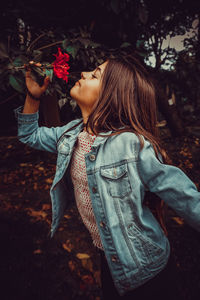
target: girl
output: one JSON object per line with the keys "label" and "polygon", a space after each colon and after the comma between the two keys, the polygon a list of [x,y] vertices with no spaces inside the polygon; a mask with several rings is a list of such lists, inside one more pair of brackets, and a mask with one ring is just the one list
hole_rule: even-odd
{"label": "girl", "polygon": [[180,299],[175,281],[175,265],[170,254],[170,245],[165,233],[164,227],[160,225],[144,201],[145,195],[148,191],[154,193],[162,199],[194,228],[200,231],[200,195],[194,183],[179,169],[168,164],[167,156],[160,144],[156,124],[156,109],[154,88],[145,69],[136,59],[130,56],[126,58],[110,58],[92,72],[81,72],[81,79],[70,89],[70,95],[77,103],[81,110],[82,118],[74,120],[65,126],[53,128],[38,127],[38,117],[39,99],[48,86],[48,78],[44,80],[44,84],[41,88],[31,77],[30,70],[26,75],[26,83],[28,91],[24,107],[16,108],[16,115],[18,119],[18,134],[20,141],[38,149],[58,153],[56,173],[50,192],[52,203],[52,216],[51,237],[55,233],[65,209],[74,196],[80,213],[84,223],[90,232],[94,244],[101,254],[101,262],[103,299],[155,299]]}

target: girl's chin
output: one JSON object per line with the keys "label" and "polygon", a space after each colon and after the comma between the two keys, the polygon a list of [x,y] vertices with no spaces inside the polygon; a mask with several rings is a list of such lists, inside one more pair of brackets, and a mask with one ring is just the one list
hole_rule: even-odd
{"label": "girl's chin", "polygon": [[75,99],[76,95],[77,94],[75,90],[77,89],[77,86],[73,86],[70,90],[70,96]]}

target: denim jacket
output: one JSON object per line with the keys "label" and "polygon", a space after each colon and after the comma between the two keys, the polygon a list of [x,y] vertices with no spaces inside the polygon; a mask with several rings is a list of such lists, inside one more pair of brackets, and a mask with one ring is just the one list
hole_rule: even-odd
{"label": "denim jacket", "polygon": [[[86,169],[91,200],[94,213],[107,260],[115,285],[121,295],[141,285],[159,273],[166,266],[170,252],[169,242],[161,227],[149,209],[143,203],[145,192],[150,191],[155,193],[192,226],[200,232],[200,194],[195,185],[179,168],[161,163],[156,157],[152,146],[149,141],[144,139],[144,146],[141,151],[138,137],[134,133],[126,132],[110,137],[101,137],[97,136],[90,152],[85,155]],[[18,122],[18,136],[20,141],[34,148],[57,153],[57,163],[55,176],[50,191],[52,206],[52,215],[51,236],[53,236],[68,204],[72,201],[71,191],[73,191],[69,169],[72,154],[78,135],[83,130],[83,122],[66,134],[65,131],[83,119],[76,119],[61,127],[46,128],[38,126],[39,113],[27,114],[21,114],[21,106],[15,112]],[[101,134],[108,135],[112,131]]]}

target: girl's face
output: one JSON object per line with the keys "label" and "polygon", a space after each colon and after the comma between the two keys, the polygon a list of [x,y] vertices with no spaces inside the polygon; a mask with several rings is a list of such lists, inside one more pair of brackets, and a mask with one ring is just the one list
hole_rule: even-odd
{"label": "girl's face", "polygon": [[108,62],[104,62],[104,63],[100,65],[94,70],[90,72],[82,72],[81,75],[81,79],[75,83],[75,85],[71,88],[70,93],[71,97],[76,101],[82,111],[87,112],[88,115],[91,112],[93,107],[99,96],[99,94],[101,86],[101,79],[105,68]]}

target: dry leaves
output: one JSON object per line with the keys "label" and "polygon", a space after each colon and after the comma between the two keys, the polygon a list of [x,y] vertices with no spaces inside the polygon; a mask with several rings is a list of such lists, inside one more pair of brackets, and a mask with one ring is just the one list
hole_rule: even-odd
{"label": "dry leaves", "polygon": [[183,219],[179,217],[172,217],[172,218],[177,224],[182,225],[184,224],[184,219]]}
{"label": "dry leaves", "polygon": [[71,219],[71,216],[66,214],[65,216],[64,214],[64,218],[67,219]]}
{"label": "dry leaves", "polygon": [[40,211],[35,210],[32,208],[28,208],[26,209],[28,214],[29,215],[37,220],[45,219],[47,217],[47,213],[43,211],[39,210]]}
{"label": "dry leaves", "polygon": [[69,268],[72,272],[76,270],[77,267],[75,262],[71,260],[68,262],[68,264]]}
{"label": "dry leaves", "polygon": [[35,249],[33,253],[36,254],[41,254],[42,253],[41,249],[36,249],[36,251]]}
{"label": "dry leaves", "polygon": [[47,210],[51,209],[51,205],[49,204],[43,204],[42,206],[42,210]]}
{"label": "dry leaves", "polygon": [[93,272],[93,263],[91,259],[82,259],[81,261],[83,268],[91,272],[92,274]]}
{"label": "dry leaves", "polygon": [[81,260],[82,259],[89,259],[90,257],[88,254],[84,253],[78,253],[77,252],[76,257]]}
{"label": "dry leaves", "polygon": [[69,252],[71,252],[74,247],[70,241],[71,240],[66,240],[66,242],[62,244],[63,248]]}

